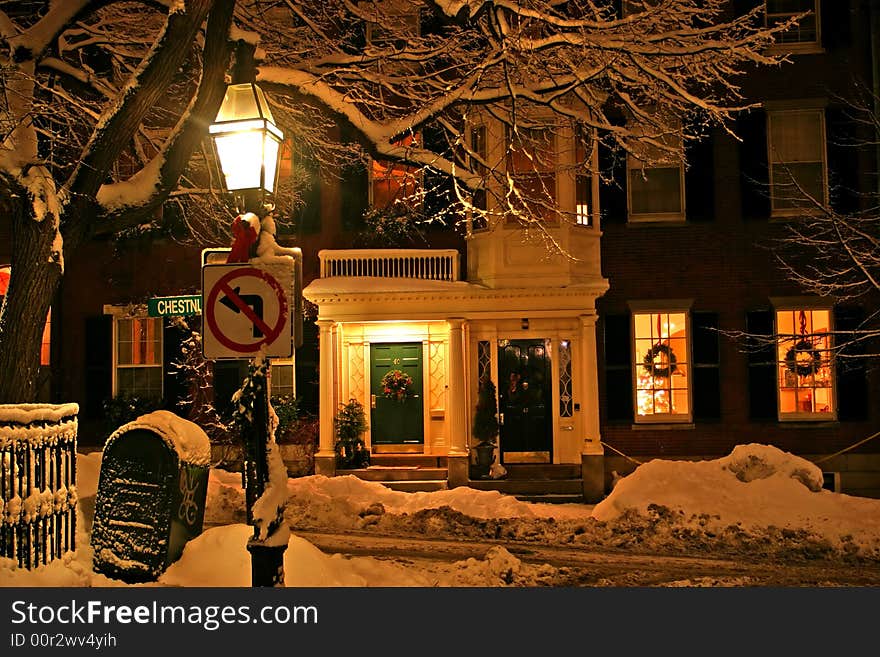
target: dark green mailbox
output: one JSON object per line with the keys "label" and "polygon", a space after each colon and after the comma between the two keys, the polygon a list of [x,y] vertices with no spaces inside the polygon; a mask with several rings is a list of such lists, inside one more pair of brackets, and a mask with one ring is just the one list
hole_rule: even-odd
{"label": "dark green mailbox", "polygon": [[103,452],[91,539],[95,571],[130,583],[155,580],[169,565],[180,557],[187,542],[202,532],[210,462],[210,442],[201,427],[168,411],[154,411],[122,426],[107,439]]}

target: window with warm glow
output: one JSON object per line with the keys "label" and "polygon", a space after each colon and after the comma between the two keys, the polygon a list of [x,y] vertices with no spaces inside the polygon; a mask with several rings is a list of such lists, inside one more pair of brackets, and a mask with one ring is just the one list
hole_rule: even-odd
{"label": "window with warm glow", "polygon": [[[40,365],[46,367],[50,365],[51,320],[51,309],[48,311],[41,338],[40,353]],[[4,266],[0,268],[0,306],[2,304],[7,291],[11,274],[11,266]]]}
{"label": "window with warm glow", "polygon": [[146,398],[161,399],[163,391],[163,375],[162,322],[161,318],[134,317],[118,317],[114,322],[115,342],[115,395],[136,396]]}
{"label": "window with warm glow", "polygon": [[[376,209],[390,209],[397,203],[403,203],[409,208],[415,208],[421,206],[421,176],[418,168],[373,159],[370,170],[370,205]],[[413,136],[408,136],[396,145],[406,147],[413,143]]]}
{"label": "window with warm glow", "polygon": [[766,0],[766,24],[771,27],[785,22],[799,15],[809,12],[800,19],[797,24],[779,33],[776,37],[776,43],[788,46],[794,44],[819,46],[819,28],[817,0]]}
{"label": "window with warm glow", "polygon": [[554,221],[556,217],[555,211],[557,195],[556,162],[556,137],[551,129],[517,127],[516,130],[508,126],[506,132],[507,140],[506,170],[516,189],[511,202],[515,213],[507,217],[509,222],[517,221],[516,211],[520,211],[528,218],[540,217],[547,221]]}
{"label": "window with warm glow", "polygon": [[593,217],[597,212],[597,208],[594,208],[594,196],[592,187],[593,181],[592,176],[584,171],[586,162],[590,162],[594,167],[598,164],[595,160],[597,155],[595,141],[582,130],[578,130],[575,140],[575,159],[578,169],[575,175],[575,224],[586,226],[594,225]]}
{"label": "window with warm glow", "polygon": [[834,417],[835,403],[833,391],[833,373],[831,357],[831,314],[829,310],[792,309],[776,311],[776,326],[779,339],[777,345],[777,363],[780,419],[829,419]]}
{"label": "window with warm glow", "polygon": [[775,111],[768,112],[768,139],[772,212],[777,215],[796,214],[817,204],[824,205],[827,201],[824,112],[820,109]]}
{"label": "window with warm glow", "polygon": [[689,421],[691,417],[689,375],[690,371],[688,335],[688,314],[683,312],[646,312],[633,314],[634,358],[634,373],[636,401],[636,421]]}

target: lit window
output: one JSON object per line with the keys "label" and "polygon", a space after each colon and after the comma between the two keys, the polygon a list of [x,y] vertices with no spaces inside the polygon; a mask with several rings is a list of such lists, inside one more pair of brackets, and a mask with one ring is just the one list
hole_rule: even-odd
{"label": "lit window", "polygon": [[641,422],[662,421],[687,421],[691,420],[688,330],[688,314],[683,312],[656,312],[634,313],[634,363],[636,387],[636,420]]}
{"label": "lit window", "polygon": [[831,342],[831,313],[827,310],[794,309],[776,311],[777,333],[779,337],[777,345],[777,360],[780,419],[833,419],[835,411],[832,369],[830,354]]}
{"label": "lit window", "polygon": [[545,221],[553,221],[556,217],[557,195],[556,182],[556,141],[554,132],[550,129],[517,127],[515,131],[508,126],[506,133],[507,152],[506,161],[506,170],[516,189],[510,201],[515,213],[507,218],[509,222],[516,222],[519,211],[528,218],[542,217]]}
{"label": "lit window", "polygon": [[575,220],[578,225],[589,226],[594,225],[593,218],[598,212],[598,208],[594,206],[595,196],[592,189],[593,177],[583,172],[587,162],[594,171],[597,166],[596,158],[597,154],[595,141],[581,129],[577,131],[575,142],[575,158],[578,171],[575,175]]}
{"label": "lit window", "polygon": [[[51,308],[49,309],[41,338],[40,355],[40,365],[46,367],[50,365],[51,318]],[[1,306],[6,295],[11,274],[11,266],[4,266],[0,268],[0,304]]]}
{"label": "lit window", "polygon": [[806,12],[810,12],[799,20],[797,24],[783,31],[776,36],[777,43],[787,45],[796,44],[819,45],[819,23],[817,19],[818,11],[816,0],[766,0],[766,23],[770,27],[783,23]]}
{"label": "lit window", "polygon": [[163,391],[162,319],[145,317],[127,318],[118,317],[114,321],[115,344],[115,396],[133,396],[152,399],[161,399]]}
{"label": "lit window", "polygon": [[271,393],[273,397],[290,396],[294,398],[296,394],[295,379],[295,368],[293,359],[282,359],[278,358],[271,361]]}
{"label": "lit window", "polygon": [[634,222],[643,221],[681,221],[685,220],[684,195],[684,169],[683,162],[672,154],[681,149],[681,136],[673,132],[656,137],[656,141],[663,143],[667,148],[646,144],[635,144],[639,150],[638,154],[629,154],[627,158],[627,183],[629,206],[629,220]]}
{"label": "lit window", "polygon": [[777,215],[795,214],[818,204],[823,205],[827,202],[826,193],[825,135],[824,116],[822,110],[768,111],[768,140],[770,169],[771,201],[773,213]]}
{"label": "lit window", "polygon": [[[373,160],[370,170],[370,203],[373,208],[382,210],[390,209],[396,204],[404,203],[408,209],[421,206],[421,176],[418,168],[376,160]],[[396,145],[406,147],[412,144],[413,138],[410,134]]]}

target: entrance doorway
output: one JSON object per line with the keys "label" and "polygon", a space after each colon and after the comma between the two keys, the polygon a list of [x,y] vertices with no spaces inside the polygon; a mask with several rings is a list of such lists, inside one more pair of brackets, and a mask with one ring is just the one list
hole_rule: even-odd
{"label": "entrance doorway", "polygon": [[552,463],[552,418],[549,412],[551,405],[550,359],[547,340],[541,339],[527,340],[500,340],[498,346],[499,380],[499,411],[501,416],[500,445],[502,463]]}
{"label": "entrance doorway", "polygon": [[[371,412],[370,428],[373,451],[388,452],[422,451],[424,442],[424,422],[422,385],[422,343],[372,343],[370,348]],[[398,369],[411,377],[412,381],[403,400],[385,397],[382,380],[387,373]]]}

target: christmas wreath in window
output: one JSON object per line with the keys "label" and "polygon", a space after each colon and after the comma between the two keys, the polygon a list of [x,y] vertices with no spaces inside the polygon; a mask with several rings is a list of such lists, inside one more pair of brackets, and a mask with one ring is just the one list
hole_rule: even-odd
{"label": "christmas wreath in window", "polygon": [[668,377],[677,370],[677,359],[672,349],[669,345],[661,343],[657,343],[648,350],[643,360],[643,367],[652,377],[659,378],[664,378]]}
{"label": "christmas wreath in window", "polygon": [[812,374],[816,374],[822,366],[822,358],[820,353],[809,340],[800,340],[792,347],[787,352],[785,358],[785,365],[788,370],[800,376],[808,376]]}
{"label": "christmas wreath in window", "polygon": [[383,395],[387,398],[402,402],[406,400],[410,395],[410,389],[413,383],[412,377],[400,370],[395,369],[388,372],[384,375],[381,381]]}

